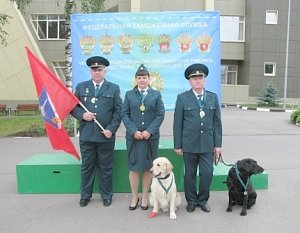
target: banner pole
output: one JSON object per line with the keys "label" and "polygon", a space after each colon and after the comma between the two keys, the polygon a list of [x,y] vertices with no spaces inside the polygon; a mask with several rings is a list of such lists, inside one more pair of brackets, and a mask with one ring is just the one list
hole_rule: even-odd
{"label": "banner pole", "polygon": [[[100,129],[104,131],[105,130],[101,124],[96,120],[98,119],[94,119],[94,121],[100,128]],[[87,112],[89,112],[87,108],[79,101],[80,106]]]}

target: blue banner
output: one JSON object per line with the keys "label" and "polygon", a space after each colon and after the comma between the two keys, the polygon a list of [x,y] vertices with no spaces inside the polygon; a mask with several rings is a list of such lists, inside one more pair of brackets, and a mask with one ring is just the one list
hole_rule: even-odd
{"label": "blue banner", "polygon": [[111,62],[106,75],[106,80],[116,83],[120,86],[122,98],[127,90],[132,89],[135,84],[135,73],[138,67],[143,63],[149,71],[151,77],[151,81],[150,85],[154,88],[161,91],[166,110],[174,110],[176,99],[178,94],[190,89],[189,82],[185,79],[184,74],[185,68],[194,63],[202,63],[209,67],[209,73],[205,85],[206,89],[215,92],[218,96],[221,103],[220,27],[220,17],[219,12],[208,12],[204,11],[190,12],[156,12],[122,13],[71,14],[72,49],[73,90],[78,83],[91,78],[90,72],[85,62],[91,56],[103,56]]}

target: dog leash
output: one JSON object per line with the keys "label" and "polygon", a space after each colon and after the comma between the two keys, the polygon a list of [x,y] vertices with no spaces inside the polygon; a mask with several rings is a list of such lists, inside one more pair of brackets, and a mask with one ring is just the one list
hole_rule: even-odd
{"label": "dog leash", "polygon": [[219,154],[221,155],[217,158],[216,159],[216,155],[214,159],[215,165],[219,165],[217,164],[221,161],[224,165],[233,167],[234,165],[235,164],[231,164],[225,163],[223,159],[222,154]]}

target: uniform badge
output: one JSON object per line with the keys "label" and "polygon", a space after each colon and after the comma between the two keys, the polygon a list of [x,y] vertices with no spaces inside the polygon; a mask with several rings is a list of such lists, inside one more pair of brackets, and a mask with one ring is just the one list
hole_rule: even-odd
{"label": "uniform badge", "polygon": [[80,40],[80,44],[82,51],[84,55],[89,55],[93,54],[93,50],[96,43],[96,39],[91,36],[87,36],[89,35],[82,37]]}
{"label": "uniform badge", "polygon": [[87,87],[85,92],[88,93],[89,93],[89,89]]}
{"label": "uniform badge", "polygon": [[212,38],[208,35],[204,33],[202,35],[197,38],[198,46],[200,52],[209,52],[210,50],[210,49],[212,42]]}
{"label": "uniform badge", "polygon": [[192,45],[193,40],[192,36],[184,34],[181,34],[177,39],[177,44],[178,42],[179,49],[181,53],[185,53],[190,52],[191,48],[191,43]]}
{"label": "uniform badge", "polygon": [[154,38],[153,35],[147,34],[142,34],[138,36],[138,43],[140,48],[143,53],[148,53],[153,45]]}
{"label": "uniform badge", "polygon": [[170,35],[166,34],[162,34],[158,36],[157,41],[158,39],[159,48],[159,52],[162,53],[169,53],[170,51],[170,45],[172,41],[172,37]]}
{"label": "uniform badge", "polygon": [[96,101],[96,100],[95,96],[94,98],[91,99],[91,101],[94,105]]}
{"label": "uniform badge", "polygon": [[106,54],[111,54],[112,52],[113,47],[114,43],[114,37],[111,35],[106,34],[106,35],[101,36],[99,39],[99,43],[103,54],[108,55]]}
{"label": "uniform badge", "polygon": [[134,41],[134,36],[126,34],[124,35],[120,35],[118,38],[118,43],[120,47],[122,53],[125,54],[129,54],[131,51]]}

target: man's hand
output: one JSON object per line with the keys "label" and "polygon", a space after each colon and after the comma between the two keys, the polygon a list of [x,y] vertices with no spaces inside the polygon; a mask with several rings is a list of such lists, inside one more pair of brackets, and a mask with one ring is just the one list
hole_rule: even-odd
{"label": "man's hand", "polygon": [[86,121],[94,121],[92,120],[96,119],[96,117],[94,113],[90,112],[85,112],[83,115],[83,119]]}
{"label": "man's hand", "polygon": [[183,154],[183,149],[174,149],[175,153],[179,155],[180,156],[184,155]]}
{"label": "man's hand", "polygon": [[107,138],[111,138],[113,134],[112,133],[110,130],[103,130],[102,132],[105,137]]}

